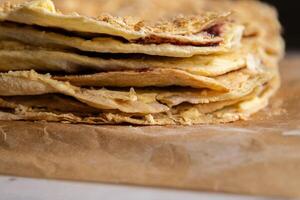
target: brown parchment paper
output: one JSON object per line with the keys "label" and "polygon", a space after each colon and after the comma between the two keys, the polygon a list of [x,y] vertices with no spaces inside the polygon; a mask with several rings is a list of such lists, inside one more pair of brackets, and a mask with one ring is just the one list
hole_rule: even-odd
{"label": "brown parchment paper", "polygon": [[94,126],[51,123],[13,122],[0,122],[0,174],[47,178],[132,184],[147,186],[170,187],[176,188],[259,195],[282,196],[300,196],[300,58],[300,54],[289,55],[282,64],[283,86],[278,95],[272,100],[271,105],[248,121],[222,125],[150,127],[116,126]]}

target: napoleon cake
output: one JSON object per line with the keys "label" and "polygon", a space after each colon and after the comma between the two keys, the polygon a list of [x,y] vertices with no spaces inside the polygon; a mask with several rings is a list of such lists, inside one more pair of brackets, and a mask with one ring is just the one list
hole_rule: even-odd
{"label": "napoleon cake", "polygon": [[127,1],[105,0],[82,2],[78,0],[55,1],[47,0],[23,1],[19,4],[6,3],[1,6],[0,14],[0,120],[42,121],[68,123],[93,124],[169,125],[174,124],[188,125],[197,124],[225,123],[249,118],[253,114],[266,107],[280,85],[280,79],[278,71],[278,64],[284,53],[284,45],[281,35],[281,29],[276,12],[273,8],[258,1],[181,0],[174,2],[162,0],[134,0],[126,4]]}

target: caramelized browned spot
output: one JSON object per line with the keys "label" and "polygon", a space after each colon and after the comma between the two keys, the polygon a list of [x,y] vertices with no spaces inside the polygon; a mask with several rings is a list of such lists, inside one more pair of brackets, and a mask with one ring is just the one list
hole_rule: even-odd
{"label": "caramelized browned spot", "polygon": [[222,38],[211,38],[209,39],[210,36],[208,34],[207,39],[208,40],[199,41],[181,40],[177,38],[170,38],[158,36],[153,34],[146,37],[137,39],[135,40],[131,40],[132,43],[145,44],[171,44],[181,46],[186,46],[184,45],[191,46],[198,46],[203,47],[216,46],[220,44],[223,40]]}

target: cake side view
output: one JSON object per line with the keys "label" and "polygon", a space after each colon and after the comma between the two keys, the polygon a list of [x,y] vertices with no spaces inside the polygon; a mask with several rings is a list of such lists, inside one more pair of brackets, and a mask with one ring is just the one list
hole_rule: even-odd
{"label": "cake side view", "polygon": [[[167,125],[178,124],[183,125],[225,123],[249,118],[253,114],[266,107],[270,99],[280,87],[279,62],[284,54],[284,44],[281,34],[281,28],[275,9],[258,1],[215,1],[207,0],[199,1],[193,0],[172,2],[173,6],[166,6],[166,1],[133,1],[128,5],[122,1],[92,1],[83,5],[75,0],[71,3],[47,0],[36,0],[17,4],[2,4],[0,11],[0,120],[33,121],[41,121],[86,124],[122,124],[147,125]],[[94,5],[95,9],[85,10],[87,5]]]}

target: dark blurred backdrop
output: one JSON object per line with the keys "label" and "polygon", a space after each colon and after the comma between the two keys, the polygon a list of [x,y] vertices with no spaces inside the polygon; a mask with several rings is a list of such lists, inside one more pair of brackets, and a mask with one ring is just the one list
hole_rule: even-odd
{"label": "dark blurred backdrop", "polygon": [[264,0],[264,1],[276,6],[279,11],[281,23],[283,24],[284,28],[284,36],[286,40],[288,49],[291,50],[300,50],[300,22],[299,24],[300,18],[300,11],[298,1],[284,0]]}

